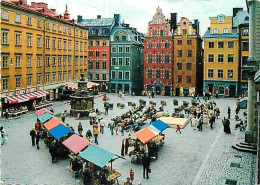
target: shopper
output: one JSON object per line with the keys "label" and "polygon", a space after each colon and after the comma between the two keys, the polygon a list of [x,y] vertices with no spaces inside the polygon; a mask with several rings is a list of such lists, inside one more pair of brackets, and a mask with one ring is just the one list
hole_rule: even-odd
{"label": "shopper", "polygon": [[36,135],[35,128],[31,128],[33,129],[30,131],[30,134],[32,142],[32,146],[35,146],[35,139]]}

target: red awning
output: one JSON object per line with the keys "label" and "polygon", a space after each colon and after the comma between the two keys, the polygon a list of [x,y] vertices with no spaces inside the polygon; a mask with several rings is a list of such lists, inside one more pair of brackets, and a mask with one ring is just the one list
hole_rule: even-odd
{"label": "red awning", "polygon": [[38,90],[40,91],[37,91],[25,94],[21,94],[13,96],[7,97],[6,98],[6,103],[13,104],[20,103],[31,100],[43,97],[49,95],[50,93],[43,90]]}
{"label": "red awning", "polygon": [[47,130],[51,130],[52,129],[60,124],[66,125],[65,124],[65,123],[60,120],[59,120],[55,118],[51,118],[50,120],[45,123],[44,124],[44,125]]}
{"label": "red awning", "polygon": [[89,141],[88,141],[85,139],[81,137],[74,134],[73,135],[69,137],[69,138],[62,142],[62,144],[72,152],[75,154],[79,154],[78,153],[89,145]]}
{"label": "red awning", "polygon": [[155,133],[149,128],[147,127],[133,134],[131,137],[134,136],[136,136],[141,142],[145,144],[147,143],[155,137],[156,137],[156,133]]}

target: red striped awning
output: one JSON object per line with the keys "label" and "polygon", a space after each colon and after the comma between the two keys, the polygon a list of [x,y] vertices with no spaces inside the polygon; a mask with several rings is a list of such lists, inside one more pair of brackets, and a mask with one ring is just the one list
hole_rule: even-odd
{"label": "red striped awning", "polygon": [[25,94],[18,95],[7,97],[6,98],[6,103],[13,104],[20,103],[31,100],[43,97],[50,95],[50,93],[43,90],[38,90],[40,91],[37,91]]}

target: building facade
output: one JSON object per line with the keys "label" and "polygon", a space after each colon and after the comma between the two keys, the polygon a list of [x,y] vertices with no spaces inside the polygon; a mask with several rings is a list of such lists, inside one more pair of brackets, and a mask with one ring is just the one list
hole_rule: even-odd
{"label": "building facade", "polygon": [[78,18],[77,23],[89,29],[89,43],[88,50],[89,48],[88,69],[88,77],[89,81],[92,81],[100,84],[99,87],[101,92],[102,91],[107,91],[108,89],[109,78],[110,60],[110,34],[115,23],[115,22],[114,18],[103,18],[99,15],[98,14],[97,19],[82,19],[82,16],[78,16]]}
{"label": "building facade", "polygon": [[80,77],[80,72],[87,72],[88,32],[86,28],[76,24],[71,20],[66,6],[64,16],[57,14],[55,9],[49,9],[47,3],[32,3],[29,6],[25,0],[21,1],[13,1],[5,0],[1,2],[1,87],[0,91],[1,95],[1,106],[4,110],[6,102],[6,97],[16,95],[16,96],[39,90],[49,91],[51,100],[58,98],[58,87]]}
{"label": "building facade", "polygon": [[219,15],[216,17],[210,17],[210,26],[204,35],[203,40],[204,38],[204,90],[211,93],[212,95],[217,93],[221,96],[228,96],[232,97],[238,95],[239,57],[238,50],[239,52],[239,35],[236,28],[233,27],[232,22],[232,16]]}
{"label": "building facade", "polygon": [[110,75],[109,92],[116,93],[120,91],[124,93],[129,94],[135,93],[136,94],[140,94],[143,80],[142,78],[143,54],[143,44],[144,38],[143,34],[137,32],[135,28],[131,28],[128,24],[121,23],[120,16],[119,14],[115,14],[115,25],[112,30],[110,38],[110,45],[111,49],[110,60]]}
{"label": "building facade", "polygon": [[197,19],[193,23],[186,18],[182,17],[175,30],[174,31],[174,68],[173,75],[174,73],[173,79],[174,89],[173,96],[189,96],[193,94],[202,94],[203,78],[203,66],[201,54],[202,50],[202,42],[201,38],[199,34],[199,23]]}
{"label": "building facade", "polygon": [[[145,36],[144,47],[144,88],[143,86],[144,91],[150,92],[154,91],[158,95],[172,95],[173,85],[173,58],[174,60],[173,51],[173,40],[170,21],[166,20],[161,8],[158,7],[155,14],[152,19],[149,23],[147,36]],[[171,14],[174,15],[176,21],[176,14]]]}

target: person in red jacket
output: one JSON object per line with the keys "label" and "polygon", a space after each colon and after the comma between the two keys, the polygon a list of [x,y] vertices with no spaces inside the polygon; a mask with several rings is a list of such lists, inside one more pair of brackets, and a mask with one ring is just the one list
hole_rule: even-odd
{"label": "person in red jacket", "polygon": [[180,128],[181,129],[179,125],[177,125],[176,129],[176,133],[179,132],[181,134]]}

